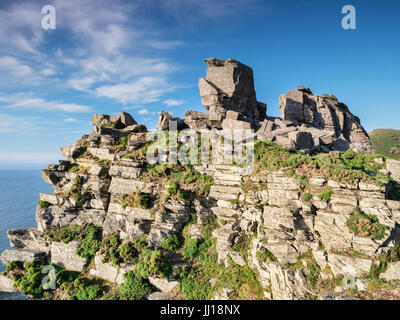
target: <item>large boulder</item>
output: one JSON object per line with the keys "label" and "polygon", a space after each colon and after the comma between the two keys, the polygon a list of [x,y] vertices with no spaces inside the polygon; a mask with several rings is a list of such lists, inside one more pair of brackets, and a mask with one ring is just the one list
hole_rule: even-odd
{"label": "large boulder", "polygon": [[372,152],[372,148],[368,134],[361,125],[359,118],[353,115],[345,104],[341,103],[333,96],[324,95],[322,96],[314,96],[308,88],[308,90],[300,86],[298,90],[289,90],[287,94],[282,94],[279,98],[279,103],[282,119],[285,120],[295,121],[300,124],[326,131],[333,132],[337,141],[332,141],[333,143],[331,150],[337,150],[342,151],[350,148],[357,152],[367,154]]}
{"label": "large boulder", "polygon": [[163,111],[160,114],[156,128],[159,131],[165,131],[170,129],[170,123],[171,125],[171,130],[175,129],[180,130],[185,129],[187,126],[184,120],[185,119],[177,118],[173,118],[170,113]]}
{"label": "large boulder", "polygon": [[200,131],[204,129],[208,129],[209,125],[208,124],[208,114],[206,113],[191,110],[187,110],[185,113],[184,117],[184,121],[189,128],[196,131]]}
{"label": "large boulder", "polygon": [[85,259],[77,255],[76,253],[81,243],[80,241],[72,241],[68,243],[57,242],[53,242],[51,246],[51,262],[69,270],[80,272],[83,270],[87,262]]}
{"label": "large boulder", "polygon": [[199,86],[200,94],[203,106],[209,111],[209,121],[212,127],[222,129],[222,122],[226,117],[227,110],[232,110],[238,112],[243,116],[243,120],[248,122],[257,127],[265,117],[266,109],[266,105],[261,103],[257,102],[256,95],[254,88],[253,72],[251,68],[233,59],[224,60],[224,59],[209,58],[204,60],[207,64],[207,77],[199,79]]}
{"label": "large boulder", "polygon": [[129,114],[125,112],[122,112],[118,115],[93,114],[91,118],[91,120],[92,124],[96,127],[102,127],[118,129],[123,129],[129,126],[136,125],[137,123],[130,114]]}
{"label": "large boulder", "polygon": [[43,263],[45,263],[47,259],[47,253],[42,251],[27,249],[14,249],[10,250],[6,250],[1,254],[0,259],[2,263],[6,266],[12,261],[29,262],[36,260],[40,260]]}

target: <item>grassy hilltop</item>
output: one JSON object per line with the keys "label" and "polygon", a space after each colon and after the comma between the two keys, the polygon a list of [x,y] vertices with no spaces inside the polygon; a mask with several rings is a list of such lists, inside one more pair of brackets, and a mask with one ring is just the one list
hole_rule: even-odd
{"label": "grassy hilltop", "polygon": [[388,157],[393,159],[400,160],[400,130],[390,129],[376,129],[369,133],[373,149],[377,154],[382,154]]}

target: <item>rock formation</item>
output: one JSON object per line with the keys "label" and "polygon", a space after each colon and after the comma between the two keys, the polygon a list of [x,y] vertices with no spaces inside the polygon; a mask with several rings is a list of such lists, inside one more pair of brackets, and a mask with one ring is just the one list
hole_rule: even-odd
{"label": "rock formation", "polygon": [[[209,58],[204,60],[207,64],[207,77],[199,79],[199,86],[200,94],[203,106],[209,111],[209,122],[211,127],[218,128],[244,128],[256,127],[265,117],[267,105],[257,102],[256,95],[254,87],[253,72],[251,68],[235,60],[231,59],[226,60],[213,58]],[[227,119],[227,114],[228,110],[234,111],[235,116],[232,116],[224,125],[224,120]],[[249,125],[240,123],[246,121]]]}
{"label": "rock formation", "polygon": [[[313,129],[311,132],[315,132],[314,137],[325,134],[320,136],[322,145],[328,146],[332,150],[344,151],[350,148],[357,152],[364,153],[371,153],[372,149],[368,135],[360,123],[360,120],[351,113],[346,105],[340,102],[333,96],[324,95],[322,96],[314,96],[311,91],[304,90],[304,87],[298,87],[297,91],[291,90],[279,97],[279,105],[281,112],[282,119],[291,121],[301,125],[303,124],[310,128],[315,128],[322,131],[319,133]],[[327,137],[329,144],[322,140]]]}
{"label": "rock formation", "polygon": [[[353,289],[366,290],[367,273],[389,280],[398,279],[400,234],[400,162],[375,156],[366,156],[350,151],[306,155],[300,152],[289,152],[266,140],[273,140],[287,149],[310,151],[318,148],[327,151],[336,149],[341,139],[350,147],[366,153],[370,151],[369,141],[356,117],[333,98],[313,96],[309,89],[303,88],[280,97],[282,118],[265,118],[265,106],[256,101],[251,69],[233,60],[206,59],[208,65],[207,78],[199,80],[203,104],[209,109],[209,114],[192,111],[185,112],[184,123],[161,112],[158,130],[167,130],[172,120],[197,131],[214,128],[249,128],[262,121],[257,134],[255,172],[249,172],[245,166],[209,163],[194,165],[148,164],[145,154],[152,144],[147,139],[147,130],[126,113],[115,116],[92,115],[94,129],[71,146],[62,147],[66,159],[43,170],[43,179],[54,187],[53,194],[41,194],[36,213],[37,228],[9,230],[8,235],[12,249],[2,253],[1,259],[10,269],[0,277],[0,291],[27,290],[13,280],[13,268],[17,268],[17,275],[24,271],[14,261],[46,264],[50,262],[88,277],[119,285],[121,298],[174,299],[182,298],[223,299],[237,298],[278,299],[351,299],[340,287],[341,293],[331,293],[332,286],[344,277],[354,278]],[[126,293],[126,281],[134,281],[143,291]],[[72,290],[62,294],[79,298],[85,295]],[[385,263],[377,274],[375,263]],[[210,285],[198,286],[206,280]],[[179,140],[179,144],[185,145],[185,140]]]}

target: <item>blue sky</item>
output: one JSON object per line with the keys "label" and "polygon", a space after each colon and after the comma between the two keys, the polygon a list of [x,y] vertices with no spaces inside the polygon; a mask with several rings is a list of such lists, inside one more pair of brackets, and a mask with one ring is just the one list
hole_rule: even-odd
{"label": "blue sky", "polygon": [[[179,117],[188,109],[203,110],[197,88],[198,78],[204,76],[206,66],[202,59],[209,57],[233,58],[253,67],[258,100],[268,104],[268,115],[279,116],[278,96],[297,85],[308,85],[315,94],[331,93],[348,105],[353,113],[360,117],[363,125],[369,131],[375,128],[399,128],[400,53],[400,5],[399,1],[279,0],[262,1],[258,0],[137,0],[125,1],[83,0],[8,1],[0,0],[0,168],[40,168],[61,158],[60,147],[72,143],[91,130],[90,117],[92,113],[117,113],[123,110],[130,112],[138,122],[154,129],[159,111],[166,110]],[[342,6],[352,4],[357,12],[357,30],[345,30],[341,28]],[[57,30],[43,30],[41,8],[49,3],[56,8]]]}

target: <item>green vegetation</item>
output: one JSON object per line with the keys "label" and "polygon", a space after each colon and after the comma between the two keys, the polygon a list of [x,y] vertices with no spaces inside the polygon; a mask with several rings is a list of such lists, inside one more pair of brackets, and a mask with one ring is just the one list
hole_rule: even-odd
{"label": "green vegetation", "polygon": [[131,271],[124,275],[124,283],[120,285],[119,290],[121,296],[119,297],[123,300],[142,300],[144,297],[152,292],[152,287],[149,282],[134,271]]}
{"label": "green vegetation", "polygon": [[200,243],[201,245],[200,239],[196,238],[192,238],[188,237],[185,241],[183,248],[182,248],[184,259],[193,259],[198,255],[200,251],[199,249]]}
{"label": "green vegetation", "polygon": [[85,152],[78,157],[78,159],[84,159],[91,160],[96,161],[94,162],[101,160],[98,157],[93,155],[90,151],[86,150]]}
{"label": "green vegetation", "polygon": [[346,226],[348,227],[350,231],[354,233],[356,236],[369,238],[375,240],[380,240],[384,238],[386,234],[387,227],[379,222],[378,218],[374,215],[368,215],[356,209],[346,222]]}
{"label": "green vegetation", "polygon": [[94,257],[101,244],[100,240],[101,236],[101,229],[93,225],[89,225],[85,227],[85,236],[80,246],[77,251],[77,254],[82,257],[88,260],[89,261],[93,260]]}
{"label": "green vegetation", "polygon": [[100,237],[101,239],[101,229],[91,224],[86,226],[72,225],[62,226],[64,227],[53,228],[46,231],[45,234],[50,240],[57,242],[70,243],[68,242],[76,240],[83,241],[77,251],[78,255],[91,261],[94,257],[101,244]]}
{"label": "green vegetation", "polygon": [[350,150],[343,153],[339,152],[305,154],[301,152],[291,152],[272,142],[268,141],[255,141],[255,166],[253,174],[257,175],[266,171],[276,171],[280,169],[286,169],[286,173],[290,176],[296,177],[302,182],[303,186],[307,186],[306,177],[321,175],[341,182],[353,183],[357,180],[363,181],[371,183],[380,184],[384,181],[388,181],[389,177],[380,173],[379,170],[385,167],[385,164],[380,164],[374,161],[375,158],[382,158],[382,155],[362,155]]}
{"label": "green vegetation", "polygon": [[36,260],[32,262],[26,262],[22,264],[14,262],[13,265],[8,267],[7,272],[12,272],[12,277],[14,281],[14,285],[17,289],[23,293],[28,295],[36,299],[44,298],[44,290],[41,284],[44,276],[41,272],[43,266],[40,261]]}
{"label": "green vegetation", "polygon": [[365,278],[369,280],[375,281],[379,280],[379,275],[384,272],[386,271],[389,266],[390,263],[392,263],[400,261],[400,245],[393,246],[395,247],[390,248],[388,252],[385,252],[378,255],[377,260],[376,262],[372,264],[370,272],[367,274]]}
{"label": "green vegetation", "polygon": [[269,262],[273,262],[277,261],[277,259],[273,253],[267,249],[264,248],[264,250],[259,250],[256,255],[257,258],[260,263]]}
{"label": "green vegetation", "polygon": [[[187,300],[193,300],[212,299],[216,293],[227,287],[232,288],[234,291],[230,298],[235,299],[261,299],[263,296],[263,289],[257,280],[255,273],[246,265],[241,267],[230,261],[230,267],[228,268],[224,265],[218,264],[218,259],[215,247],[215,240],[208,239],[199,245],[197,258],[192,267],[181,271],[179,275],[181,286],[181,290]],[[214,285],[209,284],[212,280]]]}
{"label": "green vegetation", "polygon": [[309,202],[312,198],[312,194],[308,193],[306,193],[302,196],[302,200],[306,202]]}
{"label": "green vegetation", "polygon": [[79,240],[83,240],[85,236],[85,230],[83,226],[78,225],[74,224],[76,225],[69,225],[50,229],[45,231],[45,236],[47,236],[51,241],[58,242],[69,243],[70,241]]}
{"label": "green vegetation", "polygon": [[181,245],[181,242],[179,238],[176,234],[173,234],[164,239],[160,244],[161,248],[168,251],[174,251],[178,249]]}
{"label": "green vegetation", "polygon": [[113,153],[117,153],[126,150],[126,149],[128,145],[128,137],[122,137],[118,139],[118,144],[112,148]]}
{"label": "green vegetation", "polygon": [[151,276],[155,275],[159,275],[162,277],[168,277],[171,271],[171,266],[166,258],[161,251],[145,249],[139,256],[138,260],[135,266],[135,272],[143,278],[147,279]]}
{"label": "green vegetation", "polygon": [[189,165],[170,165],[166,164],[152,165],[148,164],[144,164],[143,170],[139,179],[143,181],[150,181],[157,182],[161,185],[165,185],[169,184],[172,188],[171,189],[172,194],[178,194],[178,186],[181,191],[180,197],[184,195],[183,190],[186,191],[195,193],[199,195],[206,196],[209,194],[211,186],[215,183],[211,176],[201,174]]}
{"label": "green vegetation", "polygon": [[106,159],[99,159],[101,160],[97,160],[96,163],[96,164],[101,165],[109,166],[111,165],[111,161]]}
{"label": "green vegetation", "polygon": [[313,253],[312,255],[312,250],[308,250],[307,252],[301,255],[297,258],[298,263],[296,264],[304,266],[304,265],[303,261],[305,261],[305,265],[307,270],[304,274],[306,278],[308,283],[315,289],[317,285],[320,280],[320,275],[321,269],[314,258]]}
{"label": "green vegetation", "polygon": [[66,192],[64,193],[63,198],[66,199],[72,198],[76,201],[79,201],[83,199],[82,190],[83,183],[82,178],[83,177],[77,176],[76,176],[74,180],[73,184],[70,189]]}
{"label": "green vegetation", "polygon": [[103,264],[108,262],[114,265],[118,265],[122,263],[133,262],[138,255],[138,251],[133,242],[122,242],[117,234],[113,234],[105,239],[103,239],[101,243],[99,252],[103,259]]}
{"label": "green vegetation", "polygon": [[68,171],[68,172],[73,173],[86,173],[92,168],[90,167],[86,167],[76,164],[77,163],[72,163],[69,168]]}
{"label": "green vegetation", "polygon": [[324,192],[321,193],[316,196],[318,197],[322,200],[328,202],[331,200],[331,197],[333,193],[333,190],[329,187],[327,187]]}
{"label": "green vegetation", "polygon": [[327,94],[323,94],[321,97],[327,98],[333,100],[337,102],[339,102],[336,96]]}
{"label": "green vegetation", "polygon": [[[108,288],[105,281],[95,278],[87,278],[78,272],[70,271],[62,268],[56,265],[52,265],[55,271],[56,288],[62,291],[64,296],[70,300],[88,300],[99,299],[104,297]],[[51,299],[55,291],[49,290],[45,290],[42,285],[42,282],[47,273],[41,273],[44,266],[40,261],[36,260],[35,261],[22,263],[20,262],[10,262],[7,268],[6,272],[14,281],[14,285],[16,289],[30,296],[35,299]]]}
{"label": "green vegetation", "polygon": [[395,159],[400,161],[400,130],[388,129],[376,129],[369,133],[369,134],[374,152],[380,154],[384,155],[386,157]]}
{"label": "green vegetation", "polygon": [[38,206],[40,209],[47,208],[52,205],[50,204],[52,203],[50,203],[46,201],[41,200],[38,202]]}
{"label": "green vegetation", "polygon": [[123,194],[121,197],[121,206],[124,208],[128,207],[139,208],[147,209],[151,207],[151,199],[150,194],[137,191],[137,192],[130,194],[132,195]]}
{"label": "green vegetation", "polygon": [[176,196],[176,198],[181,199],[186,199],[187,197],[187,195],[184,190],[182,190],[179,183],[174,182],[170,182],[168,185],[166,192],[163,199],[164,202],[168,201],[171,197]]}

